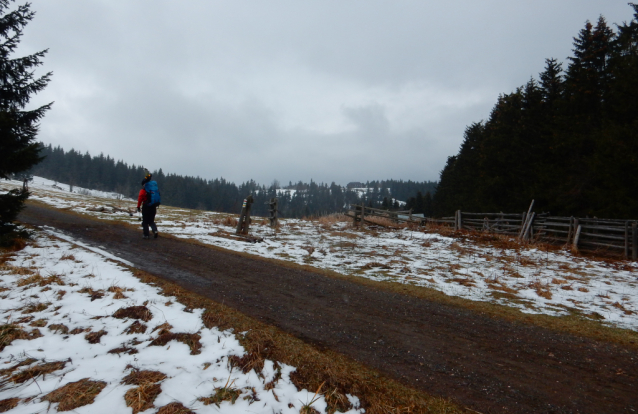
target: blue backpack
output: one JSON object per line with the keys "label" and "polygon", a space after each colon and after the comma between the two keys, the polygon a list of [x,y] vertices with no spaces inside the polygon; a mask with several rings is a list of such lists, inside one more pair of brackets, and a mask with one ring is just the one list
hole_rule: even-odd
{"label": "blue backpack", "polygon": [[148,199],[147,206],[160,206],[161,200],[160,193],[156,181],[150,181],[145,184],[144,188],[148,195]]}

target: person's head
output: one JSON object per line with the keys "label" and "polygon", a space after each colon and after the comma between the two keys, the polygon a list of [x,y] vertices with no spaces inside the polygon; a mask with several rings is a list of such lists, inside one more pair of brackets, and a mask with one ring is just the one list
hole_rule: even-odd
{"label": "person's head", "polygon": [[141,184],[142,184],[143,187],[145,184],[151,180],[152,176],[152,175],[146,168],[145,170],[145,176]]}

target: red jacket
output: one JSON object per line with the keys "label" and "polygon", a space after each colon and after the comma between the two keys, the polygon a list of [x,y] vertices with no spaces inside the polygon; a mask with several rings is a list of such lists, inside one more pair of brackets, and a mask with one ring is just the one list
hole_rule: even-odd
{"label": "red jacket", "polygon": [[138,201],[137,208],[139,209],[141,205],[143,205],[147,203],[148,201],[148,193],[142,188],[139,193],[138,197]]}

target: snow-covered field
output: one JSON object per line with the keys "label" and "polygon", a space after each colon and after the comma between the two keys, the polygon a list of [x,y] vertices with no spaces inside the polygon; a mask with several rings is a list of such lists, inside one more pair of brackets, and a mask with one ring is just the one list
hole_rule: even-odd
{"label": "snow-covered field", "polygon": [[[237,251],[328,269],[344,274],[432,288],[449,295],[480,301],[489,301],[519,308],[522,312],[561,315],[574,313],[600,320],[610,325],[638,331],[638,262],[607,262],[576,256],[566,251],[544,251],[534,247],[498,248],[426,232],[406,229],[389,230],[360,230],[353,228],[349,222],[326,219],[314,221],[283,219],[277,232],[267,226],[267,220],[254,219],[250,233],[265,240],[261,243],[248,243],[227,237],[234,232],[234,215],[164,207],[158,210],[158,224],[160,231]],[[49,187],[34,185],[32,198],[48,204],[103,218],[137,223],[136,218],[123,213],[106,213],[94,212],[87,209],[106,205],[110,202],[103,199],[53,191]],[[20,182],[0,182],[0,187],[18,186]],[[121,201],[119,207],[133,209],[134,203]]]}
{"label": "snow-covered field", "polygon": [[[114,262],[109,253],[86,248],[57,238],[55,231],[41,231],[26,248],[12,255],[9,261],[0,266],[0,310],[2,314],[0,352],[0,409],[17,404],[10,413],[39,413],[65,411],[78,403],[82,405],[72,410],[76,413],[108,413],[143,412],[152,413],[162,406],[167,413],[187,412],[176,410],[176,403],[200,413],[299,413],[302,406],[315,400],[311,406],[323,413],[326,407],[325,399],[306,390],[299,390],[291,383],[289,375],[295,368],[267,360],[260,375],[253,370],[246,374],[230,368],[229,356],[243,356],[244,350],[232,332],[203,326],[201,309],[188,310],[174,298],[160,295],[158,289],[141,282],[123,264]],[[358,406],[358,398],[348,395],[354,407]],[[352,408],[350,414],[363,411]]]}

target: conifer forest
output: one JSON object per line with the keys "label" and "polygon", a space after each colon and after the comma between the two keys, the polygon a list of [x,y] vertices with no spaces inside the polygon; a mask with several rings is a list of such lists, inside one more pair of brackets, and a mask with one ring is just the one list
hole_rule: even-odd
{"label": "conifer forest", "polygon": [[537,208],[556,215],[593,216],[612,218],[635,218],[638,207],[638,58],[638,5],[630,4],[634,11],[633,21],[617,25],[616,32],[601,15],[595,24],[588,22],[573,39],[573,55],[564,63],[552,58],[546,60],[544,71],[513,92],[499,96],[487,120],[474,123],[466,128],[463,142],[458,153],[449,157],[441,175],[434,201],[436,215],[450,215],[457,209],[478,212],[522,212],[534,198]]}

